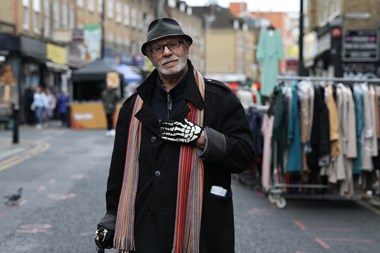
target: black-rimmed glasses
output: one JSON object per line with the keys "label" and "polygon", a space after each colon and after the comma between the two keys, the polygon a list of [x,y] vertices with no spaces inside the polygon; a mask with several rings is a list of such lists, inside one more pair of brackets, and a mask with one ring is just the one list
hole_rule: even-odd
{"label": "black-rimmed glasses", "polygon": [[161,45],[155,46],[150,49],[153,54],[162,54],[164,52],[165,46],[169,48],[168,49],[172,51],[179,48],[181,43],[183,43],[183,41],[181,40],[172,40],[174,41],[169,41],[169,42],[163,45]]}

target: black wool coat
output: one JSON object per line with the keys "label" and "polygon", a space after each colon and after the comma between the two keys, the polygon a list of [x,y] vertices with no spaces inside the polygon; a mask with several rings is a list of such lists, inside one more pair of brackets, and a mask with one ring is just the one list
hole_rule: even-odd
{"label": "black wool coat", "polygon": [[[204,164],[204,186],[200,246],[200,252],[205,253],[223,252],[227,253],[234,252],[234,222],[231,183],[231,173],[239,173],[245,170],[254,161],[254,154],[251,131],[246,118],[245,112],[238,99],[225,84],[214,80],[205,79],[205,100],[202,99],[195,82],[191,63],[189,61],[189,71],[186,77],[182,81],[178,92],[173,89],[172,99],[175,106],[169,117],[175,120],[182,121],[189,112],[187,101],[204,110],[204,124],[208,138],[208,145],[202,157]],[[107,214],[99,224],[113,230],[114,226],[108,218],[116,216],[123,176],[129,124],[131,117],[137,117],[142,123],[142,131],[139,161],[139,179],[135,207],[135,231],[136,253],[166,253],[171,252],[174,238],[174,229],[176,206],[178,169],[180,145],[176,143],[165,142],[159,138],[158,126],[159,110],[152,107],[152,100],[157,106],[157,100],[153,100],[153,93],[157,96],[157,86],[158,74],[155,70],[139,87],[137,92],[144,101],[144,105],[136,115],[131,115],[136,94],[129,98],[123,105],[119,113],[114,145],[107,186],[106,200],[107,204]],[[209,193],[212,186],[220,186],[228,190],[226,198]]]}

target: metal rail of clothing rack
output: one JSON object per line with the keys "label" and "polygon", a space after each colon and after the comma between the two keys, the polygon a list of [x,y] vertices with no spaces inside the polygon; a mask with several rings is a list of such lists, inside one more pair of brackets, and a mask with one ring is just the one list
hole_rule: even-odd
{"label": "metal rail of clothing rack", "polygon": [[[283,194],[285,189],[291,189],[289,188],[298,189],[328,189],[332,187],[330,185],[316,184],[287,184],[279,182],[277,178],[278,168],[277,164],[273,164],[270,187],[267,193],[269,201],[274,204],[279,208],[286,208],[286,200]],[[376,83],[380,84],[380,79],[376,78],[338,77],[319,77],[297,76],[278,76],[276,81],[299,81],[322,82],[345,83],[349,82],[352,83]],[[277,153],[276,142],[275,147],[273,151],[274,161],[277,161]],[[380,191],[380,183],[379,185],[379,193]]]}
{"label": "metal rail of clothing rack", "polygon": [[319,81],[324,82],[322,81],[329,82],[361,82],[376,83],[380,83],[380,78],[372,78],[352,77],[319,77],[299,76],[293,76],[295,77],[289,76],[278,76],[277,79],[279,81],[308,81],[315,82]]}

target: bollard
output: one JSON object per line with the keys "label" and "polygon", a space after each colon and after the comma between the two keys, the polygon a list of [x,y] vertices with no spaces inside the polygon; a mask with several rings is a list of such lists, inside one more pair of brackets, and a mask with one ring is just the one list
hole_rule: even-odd
{"label": "bollard", "polygon": [[19,119],[18,121],[19,115],[19,107],[16,105],[12,104],[12,110],[13,122],[13,126],[12,143],[14,144],[18,144],[19,142]]}

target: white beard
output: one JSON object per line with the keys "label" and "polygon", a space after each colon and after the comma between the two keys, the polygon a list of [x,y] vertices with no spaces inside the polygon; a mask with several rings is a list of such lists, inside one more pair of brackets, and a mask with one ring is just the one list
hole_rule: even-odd
{"label": "white beard", "polygon": [[175,60],[178,58],[174,57],[174,56],[168,59],[165,59],[162,64],[158,64],[157,61],[154,65],[158,71],[160,73],[167,76],[174,75],[179,73],[186,67],[187,61],[187,57],[186,55],[182,55],[184,56],[179,58],[178,59],[177,67],[176,65],[174,68],[166,69],[163,67],[163,63],[173,60]]}

